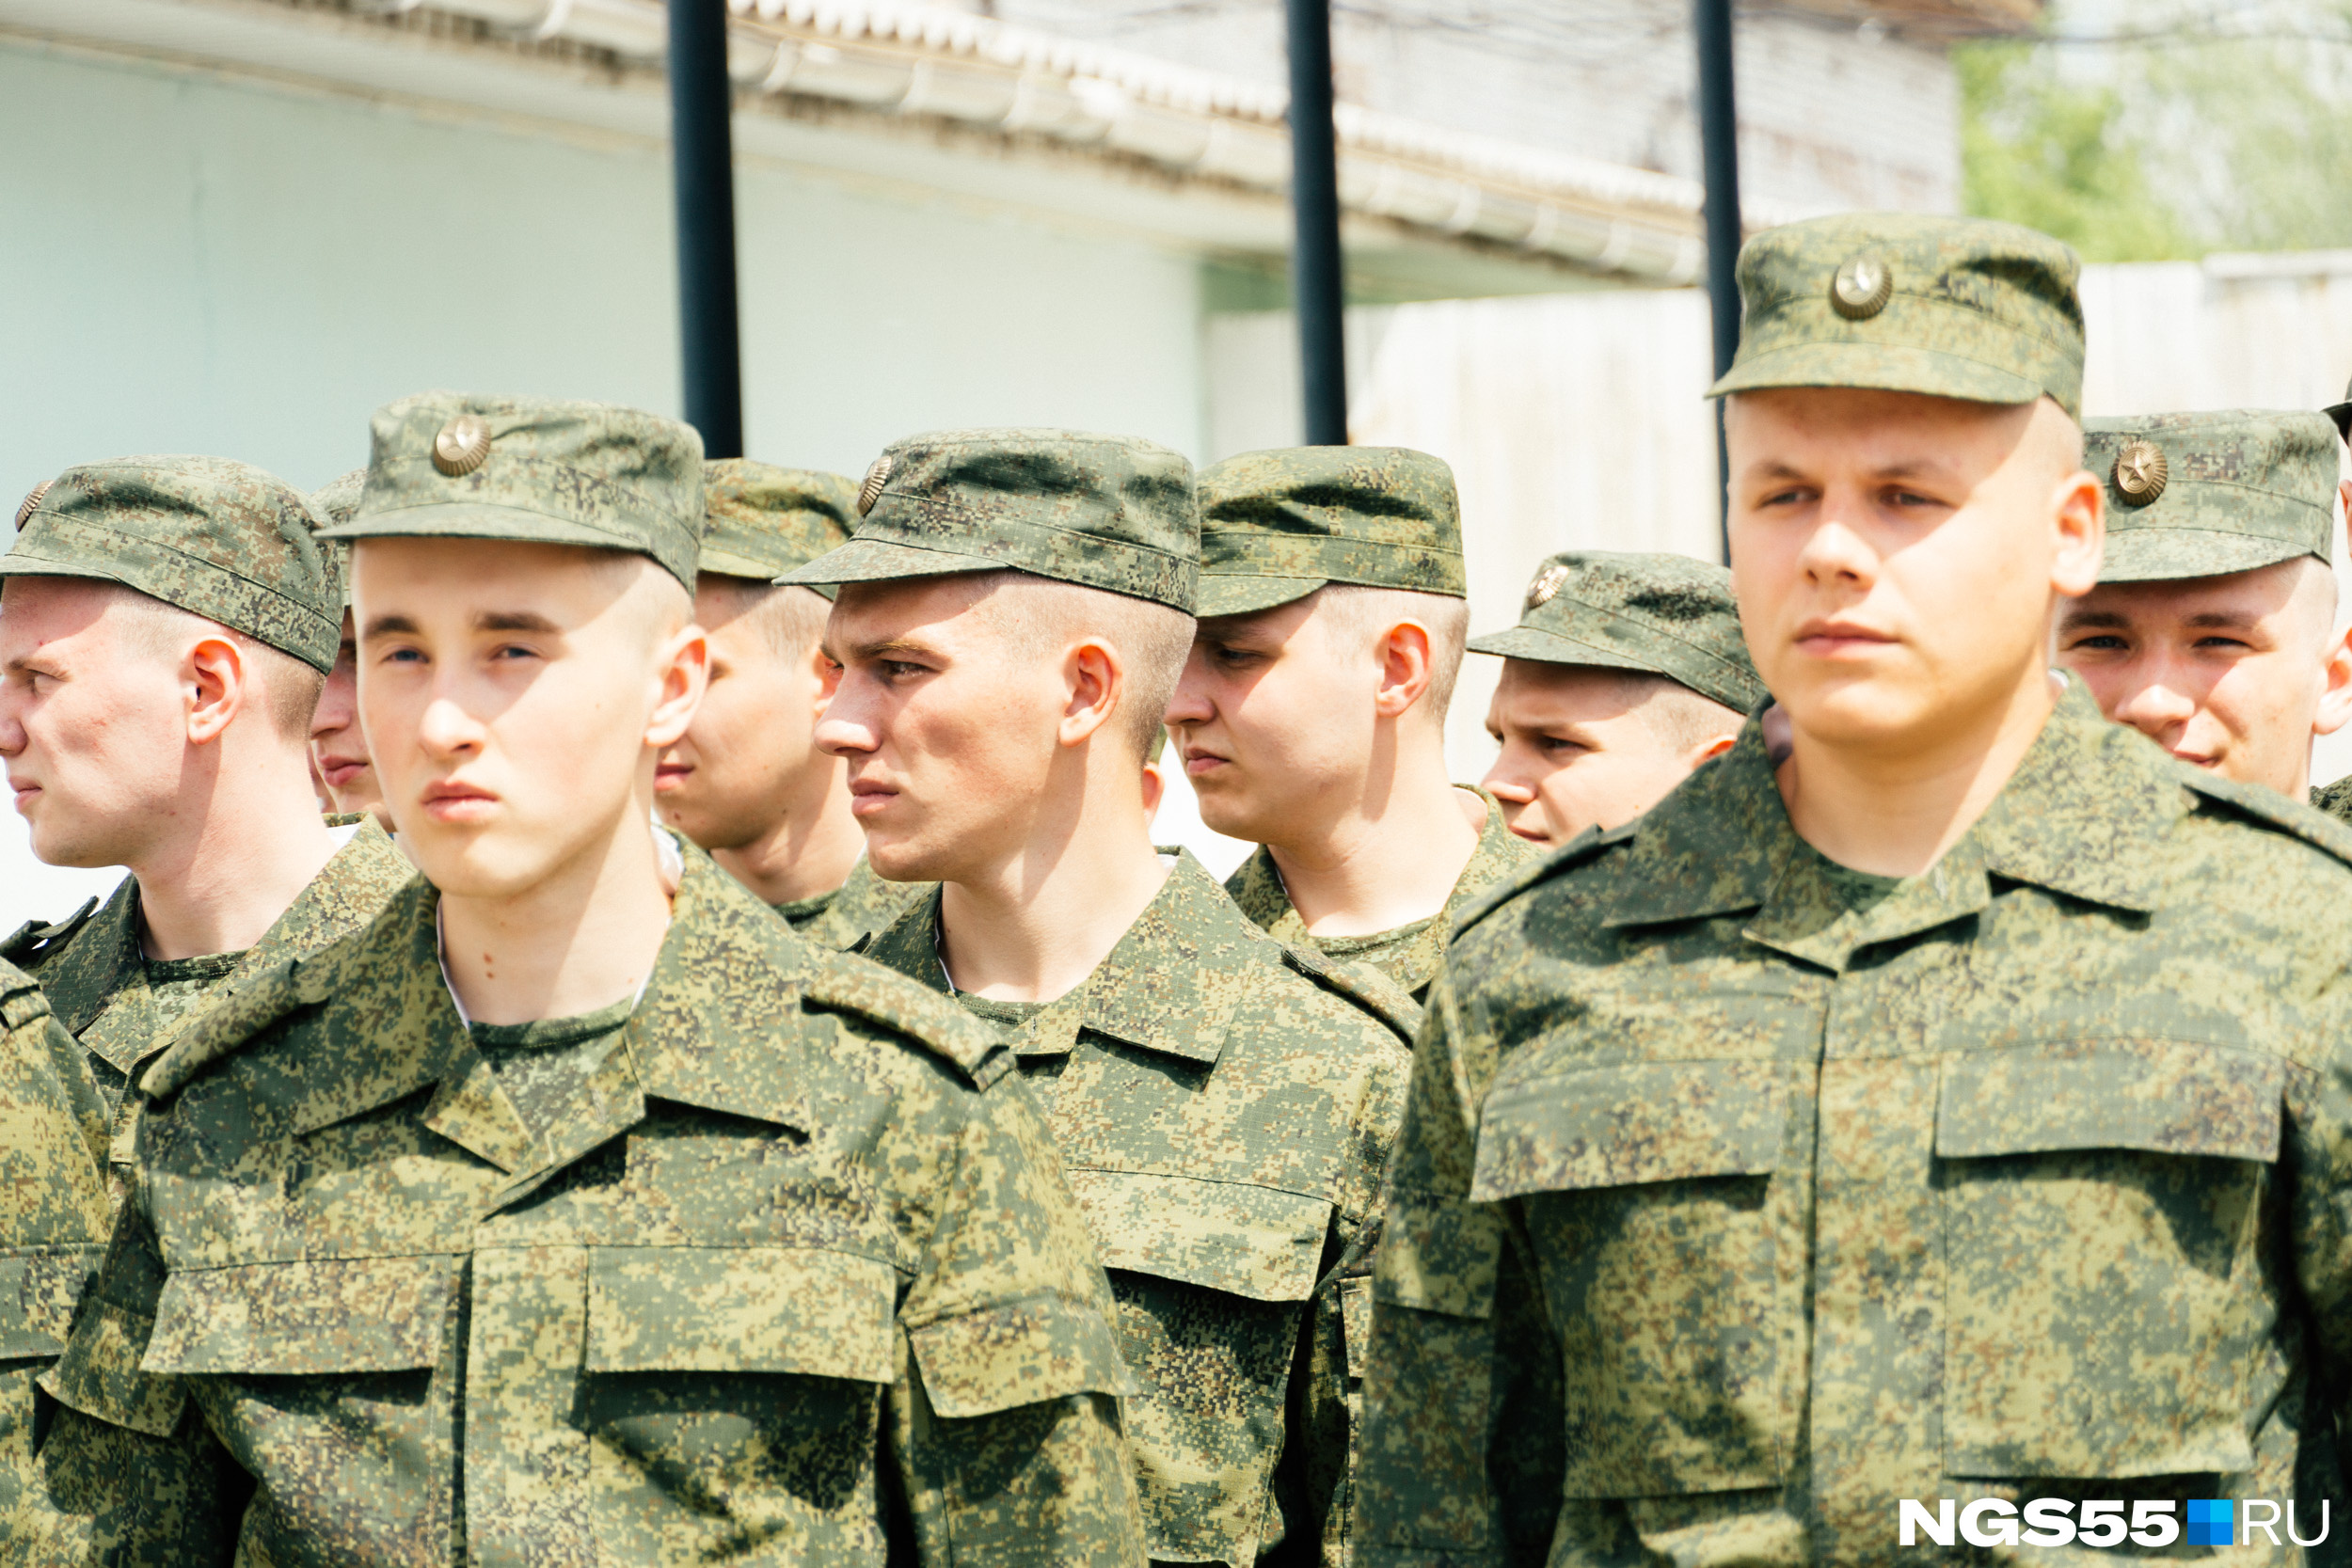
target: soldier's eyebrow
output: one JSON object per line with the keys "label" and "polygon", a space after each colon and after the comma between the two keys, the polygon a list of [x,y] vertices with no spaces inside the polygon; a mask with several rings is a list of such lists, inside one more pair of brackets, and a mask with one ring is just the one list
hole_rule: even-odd
{"label": "soldier's eyebrow", "polygon": [[[937,657],[936,651],[919,640],[900,637],[851,644],[850,653],[854,658],[868,661],[885,659],[903,655]],[[828,657],[834,657],[835,662],[846,662],[828,648]]]}
{"label": "soldier's eyebrow", "polygon": [[498,611],[482,611],[474,617],[473,626],[477,631],[499,632],[525,632],[546,634],[559,634],[564,629],[548,618],[536,612],[515,610]]}
{"label": "soldier's eyebrow", "polygon": [[2128,629],[2129,619],[2121,612],[2109,610],[2070,610],[2062,615],[2061,626],[2065,628],[2095,627],[2105,629]]}
{"label": "soldier's eyebrow", "polygon": [[370,619],[359,633],[359,640],[364,641],[389,635],[419,635],[420,628],[411,617],[396,613],[377,616]]}
{"label": "soldier's eyebrow", "polygon": [[2184,624],[2187,626],[2203,629],[2250,629],[2257,625],[2261,617],[2254,612],[2239,610],[2215,610],[2197,612],[2185,618]]}

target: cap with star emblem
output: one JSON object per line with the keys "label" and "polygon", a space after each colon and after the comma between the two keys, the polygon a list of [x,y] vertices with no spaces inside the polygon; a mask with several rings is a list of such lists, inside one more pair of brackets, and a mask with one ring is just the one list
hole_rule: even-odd
{"label": "cap with star emblem", "polygon": [[1673,554],[1572,551],[1548,557],[1532,580],[1517,626],[1470,640],[1470,651],[1549,663],[1636,671],[1662,675],[1740,713],[1753,711],[1768,695],[1744,643],[1727,569],[1716,564]]}
{"label": "cap with star emblem", "polygon": [[1466,597],[1467,588],[1456,487],[1451,467],[1438,457],[1406,448],[1304,447],[1247,452],[1213,465],[1200,476],[1202,526],[1201,616],[1250,613],[1296,600],[1330,583],[1383,587]]}
{"label": "cap with star emblem", "polygon": [[1776,388],[1855,388],[1914,392],[1987,403],[2021,404],[2047,395],[2079,420],[2085,326],[2076,292],[2080,262],[2069,247],[2034,230],[2001,222],[1867,212],[1793,223],[1756,234],[1740,251],[1738,272],[1744,309],[1740,342],[1733,366],[1711,388],[1710,397]]}
{"label": "cap with star emblem", "polygon": [[1048,429],[982,429],[929,433],[894,443],[869,468],[855,500],[861,516],[849,542],[773,580],[808,587],[1010,569],[1157,602],[1191,613],[1197,591],[1200,535],[1191,465],[1181,453],[1141,438]]}
{"label": "cap with star emblem", "polygon": [[2108,506],[2102,582],[2122,582],[2220,576],[2308,555],[2328,561],[2338,474],[2338,439],[2327,415],[2310,412],[2234,410],[2092,420],[2086,428],[2085,467],[2106,482]]}
{"label": "cap with star emblem", "polygon": [[[699,568],[702,572],[768,580],[808,562],[848,541],[857,519],[857,484],[844,476],[821,471],[790,469],[737,457],[707,463],[705,471],[707,526],[702,541]],[[830,599],[834,592],[829,584],[815,590]]]}
{"label": "cap with star emblem", "polygon": [[680,422],[634,409],[593,403],[434,392],[401,400],[379,409],[373,420],[371,458],[359,501],[351,518],[322,532],[330,541],[391,536],[483,538],[618,549],[648,556],[692,591],[705,520],[702,445],[698,434]]}
{"label": "cap with star emblem", "polygon": [[65,577],[111,581],[245,634],[326,672],[334,662],[341,625],[340,583],[314,535],[318,521],[302,494],[271,474],[232,460],[200,456],[119,458],[72,468],[37,489],[18,510],[18,533],[0,563],[0,576]]}

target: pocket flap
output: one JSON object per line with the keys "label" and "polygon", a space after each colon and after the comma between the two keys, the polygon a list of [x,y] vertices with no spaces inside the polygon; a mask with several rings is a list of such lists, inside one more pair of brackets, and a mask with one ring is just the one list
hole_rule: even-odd
{"label": "pocket flap", "polygon": [[897,1278],[892,1266],[879,1259],[818,1248],[771,1247],[602,1246],[590,1249],[585,1370],[592,1372],[674,1370],[779,1372],[886,1384],[893,1378]]}
{"label": "pocket flap", "polygon": [[2007,1051],[1964,1053],[1946,1059],[1941,1074],[1935,1144],[1938,1156],[1955,1159],[2101,1148],[2215,1156],[2269,1163],[2277,1159],[2281,1135],[2284,1064],[2276,1056],[2191,1041],[2139,1038],[2098,1038],[2042,1043]]}
{"label": "pocket flap", "polygon": [[95,1245],[0,1252],[0,1361],[60,1354],[75,1306],[97,1265],[101,1249]]}
{"label": "pocket flap", "polygon": [[910,1338],[929,1398],[939,1416],[964,1418],[1088,1392],[1121,1397],[1142,1392],[1118,1351],[1113,1326],[1102,1311],[1087,1305],[1045,1296],[942,1318],[912,1330]]}
{"label": "pocket flap", "polygon": [[1317,1278],[1333,1205],[1330,1200],[1260,1186],[1176,1176],[1075,1168],[1068,1173],[1104,1267],[1143,1273],[1263,1301],[1304,1301],[1311,1295]]}
{"label": "pocket flap", "polygon": [[1634,1063],[1547,1074],[1522,1083],[1502,1078],[1488,1094],[1481,1114],[1470,1198],[1490,1201],[1538,1192],[1604,1188],[1703,1177],[1767,1174],[1776,1165],[1787,1125],[1788,1063],[1767,1060],[1709,1060]]}
{"label": "pocket flap", "polygon": [[428,1369],[437,1362],[457,1260],[449,1255],[421,1256],[278,1261],[176,1271],[167,1277],[158,1304],[155,1326],[140,1366],[145,1372],[172,1374],[326,1374]]}

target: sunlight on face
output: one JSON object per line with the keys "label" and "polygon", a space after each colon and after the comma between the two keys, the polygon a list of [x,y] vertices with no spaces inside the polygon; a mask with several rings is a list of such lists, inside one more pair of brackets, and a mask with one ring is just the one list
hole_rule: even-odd
{"label": "sunlight on face", "polygon": [[358,646],[358,706],[380,786],[405,843],[431,880],[448,894],[479,897],[516,896],[611,842],[628,821],[647,819],[657,752],[683,732],[703,686],[703,640],[677,583],[644,557],[574,546],[449,538],[371,538],[358,541],[352,568]]}
{"label": "sunlight on face", "polygon": [[1507,657],[1486,723],[1500,750],[1483,783],[1504,804],[1511,832],[1534,842],[1558,847],[1591,827],[1613,828],[1640,816],[1687,778],[1697,762],[1738,733],[1740,716],[1721,708],[1720,736],[1684,744],[1645,709],[1665,699],[1664,684],[1612,670]]}
{"label": "sunlight on face", "polygon": [[[663,754],[657,776],[657,805],[665,820],[705,849],[739,849],[767,834],[785,813],[825,787],[833,764],[815,745],[815,724],[832,688],[834,667],[811,645],[791,653],[780,652],[755,602],[727,589],[705,589],[696,595],[697,619],[709,635],[710,665],[707,690],[686,735]],[[822,604],[805,588],[780,591]]]}

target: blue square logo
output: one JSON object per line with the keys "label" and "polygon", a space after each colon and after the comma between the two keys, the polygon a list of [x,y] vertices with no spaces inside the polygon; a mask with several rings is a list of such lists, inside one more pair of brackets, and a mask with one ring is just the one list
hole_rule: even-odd
{"label": "blue square logo", "polygon": [[2186,1544],[2228,1546],[2234,1544],[2233,1523],[2233,1505],[2232,1499],[2187,1499],[2185,1505]]}

